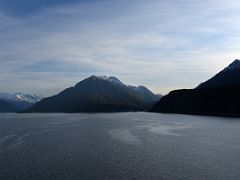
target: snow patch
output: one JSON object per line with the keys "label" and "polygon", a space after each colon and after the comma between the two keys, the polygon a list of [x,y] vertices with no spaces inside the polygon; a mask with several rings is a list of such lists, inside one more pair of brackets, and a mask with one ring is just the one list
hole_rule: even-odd
{"label": "snow patch", "polygon": [[12,94],[8,93],[0,92],[0,99],[8,100],[13,101],[21,101],[26,102],[35,103],[39,101],[44,98],[43,96],[39,95],[33,95],[20,93],[16,93]]}
{"label": "snow patch", "polygon": [[103,75],[101,76],[96,76],[97,78],[102,80],[107,81],[111,83],[123,85],[123,83],[117,78],[113,76],[108,76],[110,77]]}

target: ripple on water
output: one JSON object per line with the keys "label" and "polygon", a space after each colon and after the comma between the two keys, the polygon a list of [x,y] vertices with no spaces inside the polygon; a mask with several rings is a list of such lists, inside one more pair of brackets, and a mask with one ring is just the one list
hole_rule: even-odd
{"label": "ripple on water", "polygon": [[112,129],[108,131],[109,135],[113,138],[116,139],[125,143],[136,145],[138,146],[141,145],[141,141],[137,136],[132,133],[130,129]]}
{"label": "ripple on water", "polygon": [[16,136],[18,135],[16,134],[11,134],[4,136],[0,138],[0,145],[1,145],[7,141],[15,137]]}
{"label": "ripple on water", "polygon": [[141,126],[138,126],[138,128],[146,129],[149,132],[158,134],[167,135],[175,136],[179,136],[181,135],[180,132],[177,131],[179,130],[191,128],[191,126],[190,124],[180,123],[169,123],[165,124],[157,123],[152,123],[150,124],[145,125]]}
{"label": "ripple on water", "polygon": [[0,152],[3,152],[1,151],[6,150],[18,147],[18,146],[23,144],[24,142],[25,144],[25,139],[31,134],[25,133],[27,134],[11,134],[4,136],[0,138]]}

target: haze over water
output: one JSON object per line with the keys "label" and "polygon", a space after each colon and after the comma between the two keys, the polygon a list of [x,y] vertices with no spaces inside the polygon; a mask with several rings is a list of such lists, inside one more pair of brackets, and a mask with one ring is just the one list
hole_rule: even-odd
{"label": "haze over water", "polygon": [[185,179],[200,180],[204,179],[219,180],[235,180],[239,178],[240,174],[239,170],[240,166],[240,119],[213,117],[159,114],[149,113],[114,113],[110,114],[1,114],[0,119],[0,180],[15,179],[126,179],[162,179],[166,180],[177,179]]}

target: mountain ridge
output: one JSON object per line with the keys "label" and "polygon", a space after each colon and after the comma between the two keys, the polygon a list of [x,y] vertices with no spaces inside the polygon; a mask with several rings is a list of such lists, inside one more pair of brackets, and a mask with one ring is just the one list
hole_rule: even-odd
{"label": "mountain ridge", "polygon": [[0,105],[0,112],[16,112],[25,110],[34,104],[39,101],[44,97],[40,95],[34,95],[17,92],[18,93],[12,93],[0,92],[0,98],[2,105],[1,107]]}
{"label": "mountain ridge", "polygon": [[239,85],[240,83],[240,60],[238,59],[236,59],[225,68],[221,71],[208,80],[202,83],[198,86],[196,88],[214,87],[226,86]]}
{"label": "mountain ridge", "polygon": [[194,89],[183,89],[171,91],[169,94],[163,97],[151,108],[150,112],[174,113],[187,114],[206,115],[229,116],[240,116],[240,82],[240,60],[235,60],[228,66],[214,76],[208,80],[202,83]]}

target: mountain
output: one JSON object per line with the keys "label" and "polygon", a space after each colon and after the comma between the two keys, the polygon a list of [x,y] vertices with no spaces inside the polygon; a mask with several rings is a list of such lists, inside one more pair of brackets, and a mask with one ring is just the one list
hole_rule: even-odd
{"label": "mountain", "polygon": [[227,67],[221,71],[213,77],[210,79],[200,84],[197,88],[215,87],[225,86],[240,85],[240,60],[236,59]]}
{"label": "mountain", "polygon": [[240,86],[224,86],[222,87],[205,88],[195,89],[188,89],[176,90],[171,92],[167,95],[161,98],[161,100],[155,105],[153,107],[150,111],[153,112],[171,113],[188,114],[207,115],[230,116],[240,116]]}
{"label": "mountain", "polygon": [[34,95],[19,93],[13,93],[15,94],[0,92],[0,99],[2,99],[14,101],[20,101],[24,102],[35,103],[41,100],[42,98],[43,100],[43,96],[39,95]]}
{"label": "mountain", "polygon": [[[0,101],[1,99],[2,106],[0,106],[0,112],[13,112],[22,111],[27,109],[34,104],[44,98],[40,95],[33,95],[20,93],[16,93],[12,94],[8,93],[0,92]],[[10,104],[11,108],[5,108],[5,107],[9,106]],[[7,103],[7,106],[6,105]]]}
{"label": "mountain", "polygon": [[4,100],[0,99],[0,112],[16,112],[17,110],[15,106],[11,104]]}
{"label": "mountain", "polygon": [[51,97],[45,98],[37,103],[24,112],[66,112],[70,113],[81,112],[111,112],[134,111],[145,111],[150,109],[152,105],[158,101],[160,97],[154,94],[149,90],[145,87],[139,85],[138,87],[126,85],[119,80],[115,77],[111,76],[110,77],[104,76],[92,76],[85,79],[78,83],[73,87],[68,88],[56,95]]}
{"label": "mountain", "polygon": [[152,107],[151,112],[174,113],[192,114],[207,115],[230,116],[240,116],[240,60],[235,60],[227,67],[210,79],[205,82],[200,84],[197,88],[193,89],[188,89],[176,90],[171,92],[167,95],[161,98],[161,100]]}

